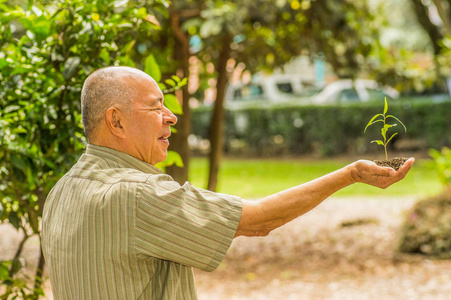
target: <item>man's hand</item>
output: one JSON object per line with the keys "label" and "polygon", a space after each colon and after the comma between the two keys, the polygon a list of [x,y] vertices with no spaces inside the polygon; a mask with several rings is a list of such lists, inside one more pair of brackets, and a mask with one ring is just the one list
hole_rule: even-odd
{"label": "man's hand", "polygon": [[409,158],[399,170],[397,171],[389,167],[382,167],[378,166],[373,162],[365,160],[360,160],[350,165],[351,169],[351,175],[355,183],[356,182],[360,182],[364,183],[384,189],[397,182],[404,178],[411,168],[415,160],[414,158]]}

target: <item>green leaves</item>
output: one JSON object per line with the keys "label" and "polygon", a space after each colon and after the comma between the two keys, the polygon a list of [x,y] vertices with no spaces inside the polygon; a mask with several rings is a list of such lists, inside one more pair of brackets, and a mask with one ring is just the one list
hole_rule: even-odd
{"label": "green leaves", "polygon": [[168,151],[167,157],[166,160],[160,163],[156,164],[156,167],[163,169],[169,166],[174,165],[175,165],[182,168],[184,166],[183,161],[183,160],[179,154],[177,152],[173,151]]}
{"label": "green leaves", "polygon": [[435,149],[431,149],[429,150],[429,154],[433,159],[433,166],[437,172],[439,177],[443,184],[447,185],[451,185],[451,149],[447,147],[443,147],[440,151]]}
{"label": "green leaves", "polygon": [[[184,86],[187,82],[186,78],[182,80],[178,76],[173,76],[169,79],[165,79],[165,84],[159,83],[160,88],[163,89],[164,94],[165,94],[164,98],[165,106],[175,114],[182,114],[183,112],[182,108],[178,100],[175,95],[171,93]],[[157,83],[161,81],[162,74],[159,66],[153,54],[149,54],[144,61],[144,72],[151,76]],[[169,89],[166,88],[169,87]]]}
{"label": "green leaves", "polygon": [[385,100],[384,109],[382,114],[377,114],[370,119],[364,130],[365,133],[368,127],[379,122],[383,122],[383,126],[381,129],[381,134],[383,138],[383,140],[374,140],[370,142],[372,143],[376,143],[384,147],[386,159],[388,159],[387,148],[387,144],[399,133],[393,133],[387,141],[387,131],[391,128],[395,126],[397,126],[397,124],[388,124],[386,123],[387,119],[391,118],[397,120],[404,128],[406,133],[407,130],[405,126],[399,119],[392,115],[386,115],[388,111],[388,107],[387,100],[385,97]]}
{"label": "green leaves", "polygon": [[154,56],[151,54],[147,56],[144,62],[144,72],[151,76],[156,82],[159,82],[161,79],[161,73],[160,68],[156,61]]}
{"label": "green leaves", "polygon": [[378,114],[374,116],[373,116],[371,120],[369,121],[364,130],[365,133],[367,129],[370,125],[372,125],[377,122],[385,122],[383,121],[385,120],[381,119],[375,121],[376,118],[380,116],[384,117],[384,115],[382,114]]}
{"label": "green leaves", "polygon": [[392,115],[390,115],[386,116],[386,119],[391,118],[392,118],[398,121],[404,128],[405,132],[407,132],[406,126],[402,123],[399,119]]}
{"label": "green leaves", "polygon": [[384,143],[384,142],[380,140],[374,140],[370,142],[373,143],[377,143],[378,145],[382,145],[383,147]]}
{"label": "green leaves", "polygon": [[164,101],[165,105],[172,113],[181,115],[183,112],[182,108],[178,100],[175,95],[171,94],[166,94],[164,97]]}
{"label": "green leaves", "polygon": [[384,109],[383,115],[385,116],[388,110],[388,107],[387,100],[385,97],[384,102],[385,100]]}
{"label": "green leaves", "polygon": [[[144,62],[145,71],[158,81],[162,80],[161,69],[153,55],[145,57],[145,62],[137,53],[137,44],[151,39],[157,26],[146,20],[149,15],[149,6],[136,7],[136,2],[121,1],[121,7],[115,7],[119,2],[114,0],[28,1],[28,9],[6,5],[0,0],[0,95],[0,223],[7,222],[18,230],[28,230],[30,234],[38,234],[44,200],[54,184],[74,163],[85,148],[86,141],[81,123],[80,96],[84,80],[93,70],[112,65],[140,65]],[[171,77],[162,86],[166,93],[171,93],[185,84],[187,80]],[[174,95],[166,94],[166,105],[176,113],[181,113],[181,107]],[[23,294],[12,292],[11,296],[28,299],[31,293]],[[168,161],[178,164],[184,164],[172,153]],[[10,278],[11,291],[18,287],[16,283],[19,278]],[[166,0],[154,0],[150,6],[166,4]],[[0,264],[0,282],[4,275],[4,265]],[[30,282],[20,281],[21,291]],[[11,268],[12,264],[5,267],[9,274]]]}

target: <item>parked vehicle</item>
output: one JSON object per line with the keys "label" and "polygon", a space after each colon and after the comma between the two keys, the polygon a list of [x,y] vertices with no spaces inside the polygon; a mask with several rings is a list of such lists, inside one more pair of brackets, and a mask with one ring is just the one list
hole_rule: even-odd
{"label": "parked vehicle", "polygon": [[348,79],[337,80],[320,88],[308,87],[301,80],[299,76],[285,75],[275,75],[271,76],[258,78],[247,84],[238,83],[229,85],[226,91],[226,107],[232,109],[237,108],[270,106],[275,104],[291,102],[301,105],[311,105],[342,104],[364,102],[375,100],[383,100],[386,96],[389,100],[399,98],[399,92],[392,88],[387,86],[382,86],[373,80],[359,79],[354,80]]}
{"label": "parked vehicle", "polygon": [[305,100],[301,101],[305,104],[313,104],[317,105],[328,104],[342,104],[364,102],[376,100],[382,100],[386,97],[389,99],[395,99],[399,98],[399,92],[391,87],[385,86],[381,86],[376,82],[372,80],[360,79],[353,80],[349,79],[343,79],[328,84],[322,88],[318,89],[307,89],[300,93],[300,96]]}
{"label": "parked vehicle", "polygon": [[276,103],[281,103],[293,100],[302,90],[307,84],[303,83],[300,76],[283,74],[277,74],[279,75],[263,76],[255,78],[249,83],[245,84],[241,82],[229,84],[227,88],[225,98],[227,107],[232,108],[237,108],[255,106],[268,105]]}

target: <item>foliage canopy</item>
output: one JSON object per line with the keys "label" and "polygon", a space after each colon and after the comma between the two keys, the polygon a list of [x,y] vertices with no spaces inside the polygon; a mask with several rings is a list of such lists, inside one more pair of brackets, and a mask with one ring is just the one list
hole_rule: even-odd
{"label": "foliage canopy", "polygon": [[[40,233],[40,220],[46,196],[56,182],[73,164],[85,147],[86,141],[81,124],[80,103],[80,92],[85,78],[93,71],[99,68],[114,65],[141,67],[158,78],[160,67],[151,54],[136,63],[135,59],[137,41],[147,38],[160,27],[149,10],[144,5],[108,0],[96,0],[90,1],[70,0],[57,2],[29,1],[28,8],[12,7],[0,1],[0,119],[0,222],[7,222],[24,233],[24,242],[29,236]],[[19,257],[21,249],[19,249],[11,262],[4,261],[0,265],[0,281],[8,287],[5,296],[12,295],[23,297],[35,297],[42,293],[40,286],[44,261],[42,255],[38,266],[35,288],[29,287],[14,276],[21,268]],[[168,93],[187,82],[174,77],[160,85]],[[173,94],[165,98],[167,108],[180,113],[180,106]],[[163,11],[167,1],[157,0],[152,2],[155,12]]]}

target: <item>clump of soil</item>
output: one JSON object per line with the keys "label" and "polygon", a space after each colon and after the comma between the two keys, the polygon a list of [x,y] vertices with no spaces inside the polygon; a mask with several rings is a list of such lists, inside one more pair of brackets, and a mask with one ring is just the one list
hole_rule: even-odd
{"label": "clump of soil", "polygon": [[371,160],[374,162],[378,165],[381,166],[392,167],[396,171],[409,159],[404,157],[401,158],[398,157],[387,160]]}

